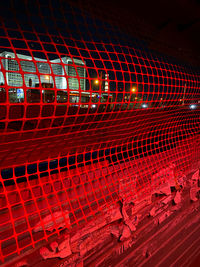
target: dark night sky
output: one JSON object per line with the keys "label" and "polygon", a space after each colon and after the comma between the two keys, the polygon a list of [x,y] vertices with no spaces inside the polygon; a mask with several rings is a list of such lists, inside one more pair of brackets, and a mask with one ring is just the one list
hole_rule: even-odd
{"label": "dark night sky", "polygon": [[[138,37],[146,41],[150,48],[165,54],[170,55],[188,62],[190,64],[200,66],[200,4],[198,0],[152,0],[154,1],[134,0],[119,0],[76,0],[31,0],[27,1],[23,0],[3,0],[1,6],[0,14],[4,19],[10,20],[8,14],[12,17],[12,12],[21,13],[20,18],[24,17],[22,5],[25,3],[29,3],[29,10],[30,14],[33,13],[33,9],[46,9],[46,15],[50,17],[47,21],[51,22],[50,11],[49,7],[53,2],[53,8],[58,10],[56,17],[57,20],[61,17],[59,13],[63,3],[69,2],[72,6],[79,7],[84,11],[89,12],[91,16],[100,18],[121,28],[122,32],[126,32],[134,37]],[[37,22],[37,13],[35,19]],[[15,8],[12,9],[14,3]],[[12,10],[10,11],[10,6]]]}
{"label": "dark night sky", "polygon": [[163,48],[161,48],[162,52],[165,52],[165,48],[169,47],[169,54],[185,59],[191,63],[199,66],[200,58],[200,2],[197,0],[156,0],[150,1],[136,0],[129,1],[125,0],[121,1],[107,0],[109,1],[101,0],[102,1],[83,0],[82,3],[86,3],[92,7],[94,11],[101,13],[102,15],[112,13],[122,28],[129,28],[129,31],[149,40],[150,48],[160,49],[157,45],[158,42],[164,43]]}

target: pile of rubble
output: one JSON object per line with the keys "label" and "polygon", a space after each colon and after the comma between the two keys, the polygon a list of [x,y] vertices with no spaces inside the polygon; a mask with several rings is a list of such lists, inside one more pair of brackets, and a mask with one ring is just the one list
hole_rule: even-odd
{"label": "pile of rubble", "polygon": [[[156,186],[154,183],[160,174],[156,174],[152,179],[152,190],[147,193],[145,190],[140,192],[137,197],[130,194],[129,198],[123,199],[123,193],[121,190],[121,199],[116,203],[110,205],[109,203],[105,204],[100,215],[83,227],[74,233],[66,233],[64,229],[61,237],[47,246],[40,249],[40,254],[43,259],[59,258],[64,260],[61,266],[78,266],[77,264],[88,262],[90,263],[97,261],[95,266],[100,266],[105,259],[110,257],[112,253],[119,254],[124,253],[129,247],[133,247],[138,235],[141,235],[143,231],[142,225],[144,220],[152,219],[154,227],[161,224],[175,212],[182,207],[183,199],[188,194],[190,195],[190,199],[194,202],[198,200],[198,193],[200,189],[199,185],[199,168],[191,175],[185,176],[183,174],[175,177],[172,171],[171,176],[166,182]],[[146,257],[150,257],[150,253],[145,252]],[[52,231],[51,224],[49,229]],[[35,229],[40,230],[39,226]],[[170,173],[171,168],[168,170]]]}

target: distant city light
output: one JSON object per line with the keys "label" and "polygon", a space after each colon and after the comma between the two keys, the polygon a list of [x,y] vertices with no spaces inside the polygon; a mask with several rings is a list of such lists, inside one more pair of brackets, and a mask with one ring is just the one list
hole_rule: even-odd
{"label": "distant city light", "polygon": [[99,80],[97,79],[93,82],[95,82],[95,84],[99,84]]}
{"label": "distant city light", "polygon": [[92,108],[95,108],[97,106],[94,104],[93,103]]}
{"label": "distant city light", "polygon": [[134,86],[131,90],[132,92],[136,92],[136,88]]}
{"label": "distant city light", "polygon": [[190,107],[190,109],[196,109],[197,107],[197,105],[193,104],[191,104]]}
{"label": "distant city light", "polygon": [[145,103],[143,103],[142,106],[142,108],[148,108],[148,105]]}

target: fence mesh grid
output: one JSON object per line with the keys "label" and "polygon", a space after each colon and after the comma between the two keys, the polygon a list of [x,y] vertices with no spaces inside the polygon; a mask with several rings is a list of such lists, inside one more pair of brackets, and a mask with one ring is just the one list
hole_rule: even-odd
{"label": "fence mesh grid", "polygon": [[61,1],[10,1],[1,21],[0,34],[0,206],[0,250],[2,262],[40,245],[44,240],[48,241],[53,236],[59,236],[61,231],[75,231],[106,211],[111,213],[111,207],[118,202],[127,200],[138,201],[145,195],[155,191],[158,186],[178,177],[192,168],[194,163],[198,161],[199,131],[199,87],[200,79],[199,72],[195,69],[159,53],[149,50],[146,43],[123,32],[113,23],[97,14],[92,15],[81,6]]}

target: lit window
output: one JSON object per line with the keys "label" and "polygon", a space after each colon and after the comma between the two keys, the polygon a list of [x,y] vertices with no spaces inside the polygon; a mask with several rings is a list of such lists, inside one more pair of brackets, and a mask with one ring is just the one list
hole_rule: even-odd
{"label": "lit window", "polygon": [[19,88],[10,88],[9,91],[9,102],[12,103],[23,103],[24,101],[24,93],[23,89]]}
{"label": "lit window", "polygon": [[66,103],[68,100],[68,96],[67,91],[57,91],[57,103]]}

